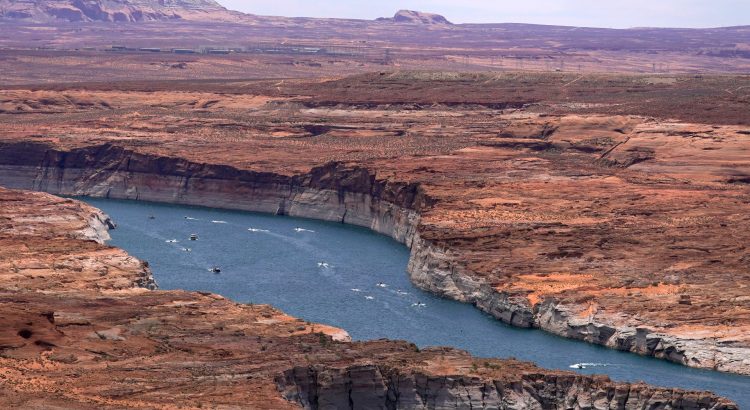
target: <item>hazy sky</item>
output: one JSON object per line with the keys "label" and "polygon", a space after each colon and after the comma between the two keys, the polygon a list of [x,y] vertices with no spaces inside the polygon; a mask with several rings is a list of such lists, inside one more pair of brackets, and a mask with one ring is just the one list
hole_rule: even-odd
{"label": "hazy sky", "polygon": [[255,14],[266,15],[373,19],[377,17],[391,16],[399,9],[411,9],[442,14],[455,23],[509,22],[621,28],[646,26],[655,27],[711,27],[741,25],[750,25],[750,0],[511,0],[296,0],[217,0],[228,8]]}

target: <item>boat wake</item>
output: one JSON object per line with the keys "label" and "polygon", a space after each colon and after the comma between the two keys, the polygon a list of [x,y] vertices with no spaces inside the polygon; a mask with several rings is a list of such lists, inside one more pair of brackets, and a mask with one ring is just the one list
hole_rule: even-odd
{"label": "boat wake", "polygon": [[211,223],[218,224],[227,224],[227,222],[226,221],[214,220],[210,222],[213,222]]}
{"label": "boat wake", "polygon": [[610,366],[610,364],[604,363],[579,363],[571,365],[568,367],[575,369],[584,369],[598,367],[606,367]]}
{"label": "boat wake", "polygon": [[252,232],[265,233],[269,233],[270,231],[270,230],[254,228],[249,228],[248,231]]}

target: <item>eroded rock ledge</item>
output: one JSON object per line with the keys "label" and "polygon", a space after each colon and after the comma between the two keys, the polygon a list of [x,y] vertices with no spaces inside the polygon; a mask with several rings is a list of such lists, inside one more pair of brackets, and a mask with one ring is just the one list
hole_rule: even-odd
{"label": "eroded rock ledge", "polygon": [[358,343],[335,341],[343,334],[337,329],[293,319],[268,306],[239,305],[216,295],[175,291],[153,291],[142,287],[152,284],[145,266],[121,250],[101,245],[108,219],[98,211],[77,201],[57,198],[47,194],[0,189],[0,263],[4,268],[0,272],[0,405],[5,408],[167,408],[241,405],[253,408],[447,408],[526,409],[565,408],[736,409],[735,404],[707,393],[655,388],[639,384],[614,383],[603,377],[587,377],[566,372],[542,370],[526,363],[510,360],[476,359],[452,348],[420,350],[406,342],[381,341]]}
{"label": "eroded rock ledge", "polygon": [[[420,226],[420,215],[433,207],[436,201],[418,184],[379,179],[365,168],[335,163],[313,168],[309,173],[291,176],[244,170],[224,165],[203,164],[181,159],[139,153],[110,144],[63,151],[43,144],[16,143],[0,145],[0,185],[67,195],[83,195],[197,205],[273,213],[341,222],[368,227],[377,232],[388,235],[410,247],[411,257],[408,270],[414,283],[426,290],[474,305],[507,323],[523,327],[537,327],[559,335],[692,366],[750,375],[750,353],[747,346],[722,340],[711,334],[671,334],[664,331],[673,325],[660,329],[646,325],[633,326],[617,312],[602,315],[586,314],[589,299],[571,301],[542,295],[536,302],[532,290],[488,282],[470,268],[448,241],[435,239]],[[545,276],[538,279],[555,282],[558,278]]]}

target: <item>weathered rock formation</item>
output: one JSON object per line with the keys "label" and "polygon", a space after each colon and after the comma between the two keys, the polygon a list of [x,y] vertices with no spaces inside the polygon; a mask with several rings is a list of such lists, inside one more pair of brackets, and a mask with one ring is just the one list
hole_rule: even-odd
{"label": "weathered rock formation", "polygon": [[452,23],[447,19],[441,15],[410,10],[400,10],[391,18],[380,18],[376,21],[384,21],[398,23],[426,25],[451,25]]}
{"label": "weathered rock formation", "polygon": [[[0,188],[0,327],[0,406],[4,408],[65,408],[88,409],[113,408],[160,409],[242,406],[247,408],[372,409],[420,408],[425,409],[477,408],[492,409],[608,408],[691,409],[729,410],[738,408],[731,402],[706,393],[654,388],[640,384],[613,383],[604,377],[581,376],[567,372],[543,370],[514,360],[476,359],[461,351],[447,348],[418,349],[409,343],[383,340],[363,343],[346,342],[341,330],[297,320],[266,306],[236,304],[217,295],[176,291],[155,291],[144,288],[147,269],[123,251],[100,244],[109,220],[97,210],[79,202],[39,193],[12,191]],[[316,183],[326,184],[320,174]]]}
{"label": "weathered rock formation", "polygon": [[131,22],[173,20],[183,19],[188,20],[207,20],[211,19],[228,20],[233,14],[214,0],[53,0],[0,0],[0,18],[13,19],[25,19],[39,21],[60,20],[74,22]]}

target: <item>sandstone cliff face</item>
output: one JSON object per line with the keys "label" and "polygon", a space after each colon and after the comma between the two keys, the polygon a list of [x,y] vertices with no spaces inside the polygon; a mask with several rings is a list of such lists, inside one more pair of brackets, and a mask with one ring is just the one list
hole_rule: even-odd
{"label": "sandstone cliff face", "polygon": [[519,327],[537,327],[559,335],[692,366],[749,374],[748,348],[720,343],[711,338],[667,335],[644,326],[636,328],[579,314],[580,306],[549,298],[531,305],[527,294],[504,291],[481,279],[469,269],[449,247],[426,239],[420,230],[420,213],[434,205],[434,200],[417,184],[379,180],[366,169],[334,163],[312,169],[309,173],[291,176],[242,170],[229,166],[201,164],[177,158],[161,157],[138,153],[109,144],[66,151],[57,150],[43,144],[16,143],[0,145],[0,184],[10,187],[36,190],[59,194],[143,200],[247,210],[335,221],[367,227],[398,240],[412,249],[408,270],[413,282],[425,290],[471,304],[505,322]]}
{"label": "sandstone cliff face", "polygon": [[550,298],[532,306],[526,296],[499,291],[490,284],[476,278],[470,270],[458,263],[450,250],[438,247],[418,237],[413,244],[408,270],[412,281],[423,289],[452,299],[471,304],[505,323],[524,328],[539,328],[557,335],[615,349],[666,360],[688,366],[706,368],[742,374],[750,374],[750,364],[747,347],[722,343],[710,338],[705,339],[688,335],[678,337],[660,332],[647,327],[632,327],[619,325],[614,321],[608,322],[588,316],[581,317],[579,306]]}
{"label": "sandstone cliff face", "polygon": [[396,183],[378,181],[364,169],[346,167],[334,163],[314,169],[308,174],[289,177],[272,173],[241,171],[231,166],[200,164],[177,158],[158,157],[136,153],[111,145],[106,145],[67,152],[54,150],[44,145],[22,143],[0,147],[2,185],[68,195],[89,195],[99,197],[144,200],[217,207],[313,218],[364,226],[393,237],[403,243],[411,243],[416,232],[417,212],[432,202],[416,184]]}
{"label": "sandstone cliff face", "polygon": [[528,374],[510,383],[489,382],[478,377],[459,375],[436,376],[418,372],[404,372],[399,369],[373,365],[362,365],[341,368],[298,367],[288,370],[276,381],[287,400],[298,403],[307,409],[419,409],[497,409],[510,410],[551,409],[648,409],[661,410],[692,407],[706,409],[717,408],[711,401],[698,398],[692,394],[651,389],[643,385],[615,386],[603,379],[569,375]]}

